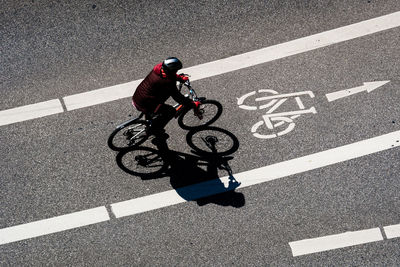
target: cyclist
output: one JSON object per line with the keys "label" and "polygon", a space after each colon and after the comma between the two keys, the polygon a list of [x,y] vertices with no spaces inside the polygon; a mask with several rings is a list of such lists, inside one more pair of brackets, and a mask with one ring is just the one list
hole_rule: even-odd
{"label": "cyclist", "polygon": [[201,119],[201,115],[197,108],[199,103],[191,101],[191,100],[180,93],[176,86],[176,81],[185,82],[188,80],[188,76],[181,74],[177,75],[177,71],[182,68],[182,63],[177,57],[169,57],[162,62],[154,66],[152,70],[138,86],[132,98],[132,103],[136,108],[138,110],[145,113],[146,119],[153,119],[151,128],[149,134],[153,134],[160,138],[161,136],[167,140],[168,136],[165,132],[164,128],[174,116],[176,112],[175,108],[165,103],[165,102],[170,96],[177,102],[187,107],[194,106],[195,115]]}

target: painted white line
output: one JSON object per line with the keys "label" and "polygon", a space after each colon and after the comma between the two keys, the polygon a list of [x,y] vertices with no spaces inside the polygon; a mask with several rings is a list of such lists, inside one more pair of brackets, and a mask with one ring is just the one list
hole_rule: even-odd
{"label": "painted white line", "polygon": [[398,147],[400,143],[395,141],[400,140],[400,131],[396,131],[391,133],[372,138],[324,151],[298,158],[260,168],[253,170],[240,173],[235,175],[235,178],[242,183],[240,187],[245,187],[261,183],[308,171],[346,161],[368,155],[393,148]]}
{"label": "painted white line", "polygon": [[304,91],[302,92],[291,93],[285,94],[281,94],[264,97],[256,98],[255,101],[262,101],[274,99],[279,98],[284,98],[298,96],[304,95],[308,95],[312,98],[314,98],[315,95],[314,94],[312,91]]}
{"label": "painted white line", "polygon": [[[238,188],[242,188],[274,180],[341,162],[342,162],[397,147],[400,143],[395,141],[400,140],[400,131],[390,133],[369,139],[343,146],[324,151],[298,158],[251,170],[233,175],[241,184]],[[186,187],[180,189],[172,190],[139,198],[116,203],[111,205],[112,210],[116,217],[120,217],[132,215],[181,203],[199,198],[224,192],[229,190],[220,186],[222,180],[225,184],[229,177],[222,177],[221,181],[218,179]]]}
{"label": "painted white line", "polygon": [[[313,50],[346,41],[394,28],[400,26],[400,12],[396,12],[390,14],[346,26],[276,45],[253,51],[219,60],[183,69],[182,72],[189,73],[192,81],[206,78],[218,75],[249,67]],[[112,101],[131,96],[138,85],[142,80],[137,80],[131,82],[64,97],[65,105],[68,111],[87,107]],[[13,123],[46,116],[58,113],[53,111],[53,107],[50,106],[40,111],[30,111],[29,116],[25,116],[26,114],[24,107],[13,109],[14,115],[5,120],[1,114],[0,126]],[[2,114],[6,114],[10,110],[4,110]]]}
{"label": "painted white line", "polygon": [[396,238],[400,237],[400,224],[396,224],[398,225],[393,225],[384,227],[384,231],[388,239],[395,238]]}
{"label": "painted white line", "polygon": [[38,103],[5,110],[0,111],[0,126],[33,119],[64,112],[63,111],[63,108],[59,99],[55,99],[47,101]]}
{"label": "painted white line", "polygon": [[18,225],[2,229],[0,229],[0,245],[36,237],[46,235],[71,229],[85,226],[110,220],[110,218],[105,207],[94,208],[69,214],[24,224]]}
{"label": "painted white line", "polygon": [[283,103],[287,101],[287,98],[282,98],[284,99],[281,99],[273,106],[265,113],[269,114],[274,112],[272,111],[274,111],[282,105]]}
{"label": "painted white line", "polygon": [[305,109],[305,107],[300,97],[295,97],[295,99],[299,107],[299,109],[303,109],[301,110]]}
{"label": "painted white line", "polygon": [[396,12],[390,14],[342,27],[284,43],[246,53],[215,61],[192,67],[185,69],[185,72],[190,74],[194,79],[201,79],[222,74],[229,72],[256,65],[287,57],[331,45],[368,35],[400,26],[400,12]]}
{"label": "painted white line", "polygon": [[[240,186],[229,184],[230,179],[226,176],[221,178],[185,187],[167,191],[139,198],[116,203],[111,205],[112,212],[115,214],[116,218],[132,215],[186,202],[236,189],[266,182],[311,170],[393,148],[398,147],[400,143],[400,131],[396,131],[391,133],[336,148],[256,169],[236,174],[235,179],[240,182]],[[111,220],[105,207],[100,207],[92,209],[86,210],[56,217],[34,222],[0,229],[0,245],[49,234]],[[384,228],[390,238],[398,235],[398,226],[389,226]]]}
{"label": "painted white line", "polygon": [[223,177],[220,179],[216,179],[193,185],[163,192],[139,198],[129,200],[113,204],[111,204],[111,208],[117,219],[118,218],[145,212],[186,202],[221,193],[232,190],[235,188],[225,187],[222,185],[229,184],[229,177]]}
{"label": "painted white line", "polygon": [[[191,81],[193,81],[219,75],[279,59],[302,53],[324,47],[368,35],[400,26],[400,12],[390,14],[346,26],[280,44],[257,50],[191,67],[182,69],[182,72],[191,74]],[[70,96],[64,98],[68,110],[82,108],[131,96],[141,80],[128,83]]]}
{"label": "painted white line", "polygon": [[64,97],[65,104],[68,111],[82,108],[116,100],[130,96],[132,96],[136,88],[140,83],[143,79],[126,83],[108,87],[82,93]]}
{"label": "painted white line", "polygon": [[348,232],[340,234],[321,237],[291,242],[289,244],[292,250],[293,256],[297,256],[309,254],[341,248],[357,245],[378,241],[382,241],[383,237],[379,228],[375,228],[371,229],[352,232]]}

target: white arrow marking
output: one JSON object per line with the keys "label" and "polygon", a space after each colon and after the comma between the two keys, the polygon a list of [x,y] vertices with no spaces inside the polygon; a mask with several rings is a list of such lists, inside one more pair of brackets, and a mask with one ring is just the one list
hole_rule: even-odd
{"label": "white arrow marking", "polygon": [[326,95],[327,98],[329,102],[342,98],[355,94],[362,92],[367,91],[368,93],[382,86],[391,81],[378,81],[374,82],[365,82],[363,86],[356,87],[335,92],[327,94]]}

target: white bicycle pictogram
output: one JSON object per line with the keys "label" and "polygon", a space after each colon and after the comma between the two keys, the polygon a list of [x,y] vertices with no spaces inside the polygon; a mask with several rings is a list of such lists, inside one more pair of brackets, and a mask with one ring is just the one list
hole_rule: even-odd
{"label": "white bicycle pictogram", "polygon": [[[261,110],[269,108],[263,116],[262,114],[262,120],[256,123],[252,126],[251,131],[255,137],[263,139],[269,139],[284,135],[292,131],[295,126],[294,120],[304,114],[317,114],[315,107],[313,107],[306,109],[300,97],[306,95],[314,99],[314,93],[310,91],[305,91],[296,93],[280,94],[274,90],[268,89],[262,89],[260,90],[251,92],[242,96],[243,97],[238,98],[238,102],[239,108],[247,110]],[[298,106],[298,110],[294,110],[276,113],[275,111],[290,98],[294,98]],[[267,103],[256,106],[244,105],[245,100],[254,95],[258,94],[269,95],[255,98],[255,102],[263,102],[268,101]]]}

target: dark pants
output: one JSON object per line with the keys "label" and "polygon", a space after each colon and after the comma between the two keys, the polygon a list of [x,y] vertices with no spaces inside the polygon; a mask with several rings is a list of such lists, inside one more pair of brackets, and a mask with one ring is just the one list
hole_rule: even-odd
{"label": "dark pants", "polygon": [[164,132],[164,130],[163,130],[170,120],[175,116],[176,112],[175,108],[170,105],[166,104],[162,104],[158,109],[156,113],[150,114],[146,114],[146,119],[152,118],[152,123],[151,128],[153,133],[156,135],[160,134]]}

